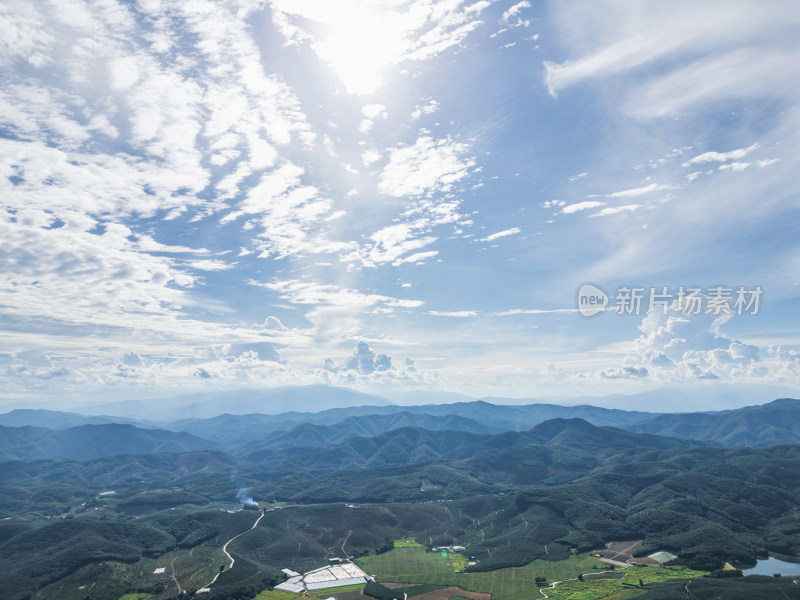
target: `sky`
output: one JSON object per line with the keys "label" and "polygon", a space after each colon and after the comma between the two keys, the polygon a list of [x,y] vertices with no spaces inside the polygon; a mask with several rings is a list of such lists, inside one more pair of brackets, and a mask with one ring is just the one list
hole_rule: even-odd
{"label": "sky", "polygon": [[292,0],[4,1],[0,15],[0,403],[35,404],[62,398],[97,400],[156,397],[191,392],[325,383],[385,394],[420,390],[515,398],[625,394],[675,388],[698,402],[721,386],[742,386],[763,402],[778,390],[800,395],[800,158],[800,7],[795,1],[690,1]]}

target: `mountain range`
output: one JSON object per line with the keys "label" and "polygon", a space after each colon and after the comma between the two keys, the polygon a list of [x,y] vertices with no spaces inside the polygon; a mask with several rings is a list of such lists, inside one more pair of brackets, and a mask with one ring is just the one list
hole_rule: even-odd
{"label": "mountain range", "polygon": [[546,404],[511,406],[479,401],[417,406],[373,405],[328,409],[318,412],[286,412],[272,415],[255,413],[242,415],[226,414],[203,419],[183,419],[170,422],[138,421],[129,418],[43,410],[18,409],[0,415],[0,460],[35,460],[49,458],[88,459],[106,455],[157,452],[179,452],[216,449],[238,456],[267,457],[294,447],[294,454],[336,446],[355,438],[372,438],[387,432],[410,428],[434,432],[450,431],[487,435],[505,432],[521,432],[553,419],[581,419],[596,426],[612,427],[634,433],[702,441],[711,445],[760,447],[800,442],[800,400],[785,398],[762,405],[717,412],[675,413],[662,414],[587,406],[562,406]]}
{"label": "mountain range", "polygon": [[107,456],[161,452],[176,453],[214,449],[215,444],[184,432],[173,432],[164,430],[142,429],[129,424],[110,423],[81,425],[61,430],[54,430],[33,426],[13,427],[0,426],[0,459],[29,461],[46,459],[69,458],[79,460],[88,460]]}
{"label": "mountain range", "polygon": [[[665,414],[553,405],[503,406],[484,401],[410,407],[371,405],[306,413],[229,415],[165,422],[103,423],[107,417],[50,411],[13,411],[0,416],[0,564],[9,598],[28,598],[47,585],[81,588],[64,582],[85,565],[125,564],[184,550],[203,556],[254,525],[255,515],[241,506],[248,496],[268,507],[262,525],[235,547],[240,573],[278,573],[280,568],[306,569],[327,561],[330,549],[347,542],[348,551],[372,552],[399,537],[414,536],[432,546],[463,543],[479,561],[469,569],[479,571],[568,558],[571,552],[588,552],[615,540],[642,540],[641,553],[669,550],[693,568],[716,569],[726,561],[750,561],[769,552],[800,556],[796,517],[800,502],[800,400],[782,399],[763,405],[713,413]],[[732,445],[743,439],[759,448]],[[98,580],[89,570],[80,577]]]}

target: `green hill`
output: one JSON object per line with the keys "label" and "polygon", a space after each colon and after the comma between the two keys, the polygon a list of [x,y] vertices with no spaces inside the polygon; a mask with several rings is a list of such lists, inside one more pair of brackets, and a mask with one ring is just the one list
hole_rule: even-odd
{"label": "green hill", "polygon": [[6,460],[22,460],[27,461],[56,458],[69,458],[84,460],[106,456],[126,454],[144,454],[158,452],[182,452],[215,449],[215,444],[187,433],[153,429],[141,429],[131,424],[113,424],[84,425],[56,431],[42,428],[27,427],[17,428],[0,426],[0,455]]}
{"label": "green hill", "polygon": [[800,443],[800,400],[786,398],[777,400],[763,405],[713,413],[691,413],[665,414],[638,423],[625,426],[628,431],[656,434],[682,438],[713,441],[728,446],[747,446],[762,447],[783,444],[793,444]]}

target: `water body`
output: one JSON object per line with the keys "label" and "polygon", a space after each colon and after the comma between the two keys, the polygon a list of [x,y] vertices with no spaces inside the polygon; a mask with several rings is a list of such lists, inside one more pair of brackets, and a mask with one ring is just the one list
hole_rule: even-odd
{"label": "water body", "polygon": [[750,569],[743,570],[743,575],[771,575],[779,573],[784,576],[789,576],[800,575],[800,563],[785,562],[773,557],[763,560],[757,560],[756,566]]}

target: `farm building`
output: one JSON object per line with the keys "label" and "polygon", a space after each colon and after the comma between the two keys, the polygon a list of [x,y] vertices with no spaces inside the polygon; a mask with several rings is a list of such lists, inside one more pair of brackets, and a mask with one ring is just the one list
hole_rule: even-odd
{"label": "farm building", "polygon": [[301,574],[290,569],[286,568],[282,569],[281,568],[281,572],[287,575],[288,578],[297,577],[301,575]]}
{"label": "farm building", "polygon": [[305,587],[302,581],[302,576],[298,575],[299,576],[292,577],[286,581],[280,584],[276,585],[274,589],[293,593],[297,594],[301,594],[305,591]]}
{"label": "farm building", "polygon": [[662,565],[673,560],[677,558],[677,556],[671,553],[665,551],[661,551],[650,555],[649,557],[657,562]]}
{"label": "farm building", "polygon": [[[307,572],[303,575],[296,574],[287,581],[275,586],[275,589],[300,594],[306,591],[311,591],[362,584],[373,579],[353,563],[346,562],[341,564],[334,564]],[[295,572],[284,568],[283,573],[289,574]],[[337,559],[340,563],[343,559]]]}

